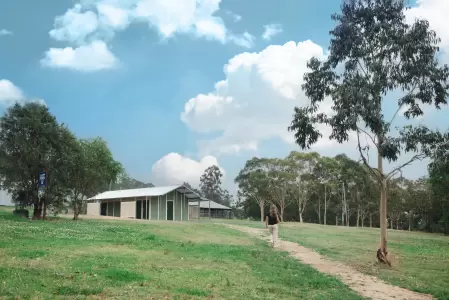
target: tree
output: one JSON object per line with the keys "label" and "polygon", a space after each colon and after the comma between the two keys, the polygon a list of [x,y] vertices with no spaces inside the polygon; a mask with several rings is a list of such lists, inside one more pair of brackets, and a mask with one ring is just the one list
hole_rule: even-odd
{"label": "tree", "polygon": [[271,203],[276,205],[279,209],[280,221],[283,222],[285,209],[290,203],[289,199],[290,199],[287,195],[287,191],[291,189],[294,178],[294,173],[292,173],[288,161],[284,159],[275,158],[271,159],[261,159],[262,167],[262,172],[266,172],[267,180],[268,181],[267,186],[268,195]]}
{"label": "tree", "polygon": [[[366,149],[360,142],[360,135],[367,135],[377,152],[378,167],[370,169],[376,176],[381,190],[380,213],[380,223],[381,231],[380,246],[377,252],[378,259],[389,264],[387,256],[387,181],[405,166],[428,155],[438,141],[439,134],[422,125],[416,126],[409,125],[401,128],[395,132],[392,123],[399,111],[405,109],[404,117],[411,118],[423,115],[420,104],[433,104],[437,108],[447,103],[449,70],[448,65],[440,66],[436,58],[439,40],[434,31],[429,29],[429,23],[424,20],[415,20],[413,24],[406,24],[404,12],[405,7],[403,0],[345,0],[342,5],[340,14],[336,14],[331,17],[337,24],[331,32],[330,50],[327,59],[323,62],[316,58],[311,59],[308,64],[311,71],[305,75],[303,88],[310,101],[310,105],[302,108],[295,108],[294,120],[288,130],[295,132],[296,142],[304,149],[309,149],[322,135],[315,125],[325,124],[331,127],[333,133],[328,137],[342,143],[349,140],[349,133],[355,133],[358,140],[358,149],[364,163],[369,166]],[[392,119],[387,119],[381,108],[387,93],[401,89],[405,93],[398,100],[398,108]],[[383,159],[396,162],[402,152],[414,152],[415,154],[409,161],[386,173],[383,167]],[[319,111],[320,104],[329,98],[333,101],[332,114],[328,115]]]}
{"label": "tree", "polygon": [[113,183],[109,183],[111,189],[114,190],[135,189],[140,188],[144,188],[153,187],[155,186],[151,183],[145,183],[136,179],[132,178],[124,169],[117,177],[117,181]]}
{"label": "tree", "polygon": [[248,201],[255,201],[260,209],[260,218],[263,223],[265,214],[264,211],[269,199],[269,190],[268,192],[269,183],[268,176],[264,169],[264,160],[255,157],[247,161],[243,169],[239,173],[234,182],[238,185],[241,198],[245,198],[247,202]]}
{"label": "tree", "polygon": [[306,208],[308,202],[312,196],[316,194],[316,188],[319,183],[319,176],[317,173],[317,168],[320,156],[317,152],[307,153],[300,153],[293,150],[286,159],[289,167],[289,174],[291,182],[294,187],[292,191],[297,201],[300,222],[303,223],[303,214]]}
{"label": "tree", "polygon": [[78,141],[75,135],[65,126],[60,126],[58,141],[52,153],[48,156],[49,160],[45,164],[48,168],[48,184],[43,195],[43,218],[46,218],[47,209],[52,209],[53,214],[57,214],[66,208],[66,204],[71,192],[72,179],[70,176],[72,171],[76,166],[77,162],[72,160],[73,156],[78,149]]}
{"label": "tree", "polygon": [[116,181],[119,174],[123,172],[123,168],[119,162],[115,161],[105,141],[99,137],[92,139],[83,139],[79,140],[78,148],[71,159],[76,163],[71,173],[72,185],[71,197],[74,214],[74,220],[77,220],[81,210],[81,201],[88,197],[94,196],[100,192],[104,191],[104,187],[110,183]]}
{"label": "tree", "polygon": [[324,187],[324,193],[323,197],[324,201],[324,213],[323,217],[324,221],[324,225],[327,225],[327,210],[329,206],[330,201],[337,188],[338,180],[338,167],[339,167],[338,163],[335,159],[327,157],[321,157],[318,161],[316,168],[316,173],[319,181]]}
{"label": "tree", "polygon": [[[19,201],[25,206],[34,205],[33,219],[42,219],[42,214],[45,209],[45,205],[49,205],[51,200],[48,196],[61,195],[62,188],[59,184],[66,184],[65,179],[57,177],[58,170],[64,167],[67,161],[65,155],[73,137],[66,128],[58,124],[55,117],[51,115],[46,106],[31,101],[23,104],[17,103],[8,109],[0,121],[0,173],[1,185]],[[39,197],[38,189],[39,173],[49,167],[56,168],[50,170],[51,174],[55,173],[56,178],[51,179],[49,190],[53,193],[44,197]]]}
{"label": "tree", "polygon": [[220,169],[215,165],[214,165],[207,168],[204,172],[200,179],[200,186],[199,186],[202,196],[208,199],[216,202],[221,203],[221,179],[223,175]]}
{"label": "tree", "polygon": [[449,132],[446,132],[443,137],[444,143],[436,149],[432,156],[432,160],[428,167],[429,171],[429,183],[433,196],[433,205],[435,210],[436,218],[443,229],[442,230],[445,234],[449,234]]}

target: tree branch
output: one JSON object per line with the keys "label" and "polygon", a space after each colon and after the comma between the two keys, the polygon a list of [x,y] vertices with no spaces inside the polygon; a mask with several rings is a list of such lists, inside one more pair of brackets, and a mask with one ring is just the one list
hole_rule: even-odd
{"label": "tree branch", "polygon": [[[357,135],[358,143],[357,147],[361,156],[363,162],[368,168],[376,177],[381,178],[382,176],[378,169],[374,168],[371,167],[368,162],[366,158],[363,153],[360,142],[360,132],[358,127],[357,130]],[[377,172],[377,173],[375,172],[376,170]]]}
{"label": "tree branch", "polygon": [[409,165],[413,162],[417,160],[421,160],[420,161],[426,157],[426,155],[422,153],[421,154],[417,154],[413,156],[410,160],[403,164],[397,167],[387,174],[386,178],[387,180],[394,176],[397,172],[401,172],[401,169]]}
{"label": "tree branch", "polygon": [[377,149],[377,145],[375,140],[367,131],[363,129],[358,126],[357,125],[357,130],[358,130],[366,134],[371,140],[376,147]]}
{"label": "tree branch", "polygon": [[[390,127],[392,123],[400,110],[404,104],[405,103],[401,103],[392,118],[390,122],[389,121]],[[415,90],[417,86],[418,82],[415,82],[415,83],[411,91],[405,96],[402,98],[410,96]]]}

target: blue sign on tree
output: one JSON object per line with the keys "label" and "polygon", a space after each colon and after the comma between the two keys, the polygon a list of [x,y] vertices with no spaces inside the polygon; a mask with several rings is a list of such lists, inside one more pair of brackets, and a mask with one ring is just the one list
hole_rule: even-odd
{"label": "blue sign on tree", "polygon": [[47,172],[45,171],[41,171],[39,174],[39,188],[42,188],[47,186]]}

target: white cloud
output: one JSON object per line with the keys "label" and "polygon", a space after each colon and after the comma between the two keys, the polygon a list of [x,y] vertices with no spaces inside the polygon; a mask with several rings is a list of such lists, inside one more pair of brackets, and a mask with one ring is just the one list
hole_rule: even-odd
{"label": "white cloud", "polygon": [[281,25],[279,24],[270,24],[264,26],[265,29],[263,35],[262,33],[262,37],[263,39],[268,41],[269,40],[276,35],[277,35],[283,32],[283,29]]}
{"label": "white cloud", "polygon": [[209,166],[218,165],[224,175],[224,170],[220,167],[216,158],[212,156],[205,156],[199,161],[185,157],[177,153],[169,153],[156,162],[152,167],[152,182],[157,185],[170,185],[181,184],[186,181],[194,187],[198,187],[200,177]]}
{"label": "white cloud", "polygon": [[[117,30],[125,30],[133,23],[146,23],[152,28],[156,29],[164,39],[170,38],[176,34],[190,34],[194,36],[211,40],[216,40],[222,43],[232,42],[243,47],[249,48],[253,45],[254,37],[246,32],[242,34],[234,34],[227,29],[222,18],[216,16],[221,0],[89,0],[81,0],[62,15],[55,18],[54,27],[48,34],[57,41],[64,41],[70,44],[82,47],[94,41],[108,42],[114,35]],[[76,50],[70,48],[50,49],[47,54],[51,51],[61,53]],[[88,67],[86,62],[82,69],[100,70],[96,66]],[[91,47],[83,47],[84,50],[96,50]],[[62,67],[73,67],[64,65],[58,65]],[[93,57],[99,53],[92,53]]]}
{"label": "white cloud", "polygon": [[54,27],[56,27],[49,32],[50,37],[58,41],[68,41],[77,43],[81,43],[85,41],[86,37],[94,32],[98,29],[99,25],[99,21],[96,14],[91,11],[83,11],[83,7],[79,4],[76,4],[73,8],[69,9],[64,15],[55,17]]}
{"label": "white cloud", "polygon": [[250,48],[254,45],[255,37],[249,33],[247,32],[242,33],[244,34],[238,35],[233,35],[228,38],[233,41],[236,45],[246,48]]}
{"label": "white cloud", "polygon": [[63,48],[51,48],[45,53],[45,57],[41,61],[42,65],[55,68],[67,68],[79,71],[90,72],[114,68],[117,64],[117,60],[108,48],[105,42],[101,41],[94,41],[89,44],[80,46],[76,48],[69,47]]}
{"label": "white cloud", "polygon": [[17,101],[24,99],[24,95],[20,88],[16,86],[10,81],[5,79],[1,79],[0,82],[0,104],[7,105],[8,105]]}
{"label": "white cloud", "polygon": [[409,22],[413,22],[416,18],[428,20],[431,28],[434,30],[441,39],[440,47],[445,53],[443,59],[445,63],[449,63],[449,33],[447,23],[447,14],[449,11],[449,1],[445,0],[417,0],[416,6],[413,7],[405,12],[407,18]]}
{"label": "white cloud", "polygon": [[13,35],[13,34],[10,30],[4,29],[0,29],[0,36],[4,36]]}
{"label": "white cloud", "polygon": [[233,20],[234,22],[238,22],[242,20],[242,16],[241,16],[230,11],[226,11],[226,14],[230,16]]}
{"label": "white cloud", "polygon": [[8,106],[13,104],[17,102],[22,103],[27,101],[34,102],[44,105],[46,105],[45,101],[42,99],[37,98],[27,99],[26,98],[22,90],[11,82],[11,81],[4,79],[0,79],[0,105],[3,106]]}
{"label": "white cloud", "polygon": [[[314,56],[324,59],[325,55],[323,48],[309,40],[301,43],[289,42],[283,45],[272,45],[258,53],[242,53],[232,58],[224,68],[225,80],[217,82],[212,92],[198,95],[187,102],[181,116],[182,121],[195,131],[201,133],[217,133],[217,138],[199,141],[200,153],[205,155],[211,153],[215,154],[234,153],[244,150],[256,150],[261,141],[275,138],[279,138],[288,143],[293,144],[293,135],[287,131],[292,118],[294,106],[303,106],[309,102],[302,90],[303,76],[307,69],[307,61]],[[325,137],[316,147],[322,147],[329,146],[330,142]],[[322,108],[328,110],[329,106],[327,102]],[[330,131],[323,126],[324,135]]]}

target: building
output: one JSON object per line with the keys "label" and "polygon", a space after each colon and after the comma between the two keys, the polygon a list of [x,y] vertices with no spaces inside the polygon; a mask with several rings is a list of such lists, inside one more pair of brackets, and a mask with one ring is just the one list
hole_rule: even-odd
{"label": "building", "polygon": [[[200,205],[200,217],[209,217],[209,204],[210,206],[210,218],[229,218],[230,216],[231,208],[205,198],[201,198]],[[198,219],[198,201],[189,203],[189,219]]]}
{"label": "building", "polygon": [[184,221],[189,220],[189,202],[200,200],[200,196],[188,188],[184,185],[179,185],[175,186],[157,187],[110,191],[106,191],[87,200],[87,215],[96,216],[110,216],[131,219],[164,220]]}
{"label": "building", "polygon": [[10,194],[6,191],[4,190],[0,190],[0,206],[14,206],[14,203],[12,202],[12,198]]}

